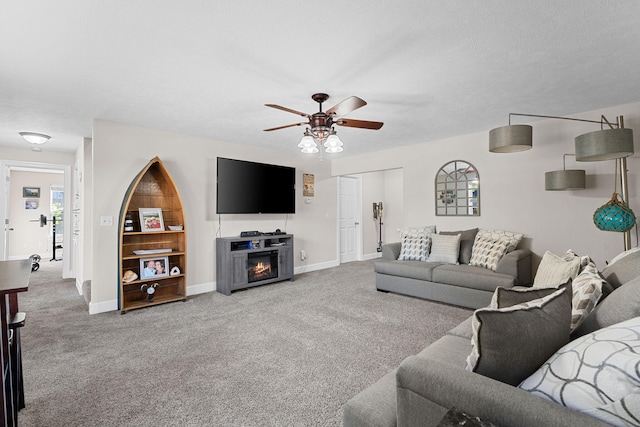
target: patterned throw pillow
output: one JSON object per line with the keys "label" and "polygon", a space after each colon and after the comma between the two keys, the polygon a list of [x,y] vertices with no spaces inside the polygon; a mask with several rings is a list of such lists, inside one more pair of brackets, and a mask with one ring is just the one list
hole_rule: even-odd
{"label": "patterned throw pillow", "polygon": [[428,258],[428,262],[439,262],[449,264],[458,264],[458,260],[461,234],[453,235],[441,235],[435,234],[431,236],[432,244],[431,251]]}
{"label": "patterned throw pillow", "polygon": [[499,309],[485,308],[474,311],[473,322],[472,352],[467,359],[467,369],[509,384],[516,385],[533,372],[559,348],[569,341],[569,323],[571,307],[571,296],[568,289],[563,287],[546,297]]}
{"label": "patterned throw pillow", "polygon": [[517,385],[538,369],[548,358],[569,341],[569,328],[571,312],[571,296],[568,288],[564,287],[543,298],[500,309],[484,308],[474,311],[472,325],[473,331],[472,342],[472,352],[467,358],[466,369],[511,385]]}
{"label": "patterned throw pillow", "polygon": [[576,277],[580,268],[581,262],[580,257],[572,257],[565,259],[554,254],[547,250],[542,259],[534,278],[533,287],[554,287],[558,285]]}
{"label": "patterned throw pillow", "polygon": [[498,263],[508,251],[508,247],[512,244],[510,238],[504,236],[497,239],[484,236],[482,236],[478,233],[475,239],[469,264],[470,265],[486,268],[495,271],[497,268]]}
{"label": "patterned throw pillow", "polygon": [[413,227],[398,229],[401,239],[401,251],[398,260],[413,260],[426,261],[429,254],[431,241],[430,236],[435,233],[435,225],[430,226],[420,227]]}
{"label": "patterned throw pillow", "polygon": [[476,237],[479,236],[484,237],[495,240],[498,240],[503,237],[509,239],[509,246],[507,252],[510,252],[516,249],[521,240],[523,239],[524,235],[523,233],[517,233],[508,231],[498,230],[492,230],[480,229]]}
{"label": "patterned throw pillow", "polygon": [[520,388],[572,409],[586,414],[610,424],[624,426],[637,425],[640,418],[640,334],[640,316],[599,330],[574,340],[561,348],[553,355],[534,373],[520,384]]}
{"label": "patterned throw pillow", "polygon": [[595,307],[603,294],[603,288],[606,284],[606,282],[599,273],[593,261],[590,261],[576,277],[572,282],[573,292],[572,309],[571,330],[576,329],[579,325]]}

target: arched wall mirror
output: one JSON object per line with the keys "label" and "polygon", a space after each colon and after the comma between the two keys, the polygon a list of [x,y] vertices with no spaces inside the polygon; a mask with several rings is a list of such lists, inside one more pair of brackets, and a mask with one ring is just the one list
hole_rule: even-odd
{"label": "arched wall mirror", "polygon": [[435,203],[437,216],[480,216],[480,183],[479,174],[476,168],[468,162],[459,160],[455,160],[444,165],[438,172],[435,179]]}

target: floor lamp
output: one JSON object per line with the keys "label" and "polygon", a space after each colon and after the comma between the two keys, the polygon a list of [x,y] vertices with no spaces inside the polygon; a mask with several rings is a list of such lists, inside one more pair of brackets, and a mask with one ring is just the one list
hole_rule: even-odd
{"label": "floor lamp", "polygon": [[[500,153],[509,153],[526,150],[532,148],[532,125],[511,125],[511,116],[520,116],[577,121],[583,122],[596,123],[601,126],[601,130],[581,135],[575,138],[575,155],[577,161],[593,161],[614,160],[619,163],[621,175],[621,195],[624,203],[628,206],[628,185],[626,157],[634,154],[633,134],[631,129],[624,128],[623,116],[618,116],[616,122],[612,123],[602,114],[600,121],[555,116],[514,113],[509,113],[509,125],[491,130],[489,136],[489,148],[491,152]],[[631,249],[631,242],[630,231],[623,232],[624,250]]]}

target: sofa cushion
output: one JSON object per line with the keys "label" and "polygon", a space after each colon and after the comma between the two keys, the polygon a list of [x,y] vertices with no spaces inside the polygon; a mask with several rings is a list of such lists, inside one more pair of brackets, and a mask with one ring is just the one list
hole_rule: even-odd
{"label": "sofa cushion", "polygon": [[479,267],[467,265],[450,265],[443,264],[436,265],[432,272],[432,281],[434,282],[492,292],[499,286],[508,287],[513,287],[516,283],[516,278],[509,275],[497,273],[487,269]]}
{"label": "sofa cushion", "polygon": [[344,426],[362,426],[381,427],[396,426],[396,370],[392,370],[376,382],[346,402],[343,411]]}
{"label": "sofa cushion", "polygon": [[537,270],[533,283],[533,287],[554,287],[576,277],[580,268],[580,257],[576,257],[564,258],[554,254],[549,251],[546,251]]}
{"label": "sofa cushion", "polygon": [[516,249],[518,245],[523,238],[525,234],[501,230],[495,230],[479,229],[476,238],[478,235],[496,240],[500,239],[501,237],[505,237],[509,239],[510,243],[507,251],[510,252]]}
{"label": "sofa cushion", "polygon": [[374,272],[394,276],[405,277],[419,280],[432,281],[432,270],[441,264],[420,261],[380,260],[374,261]]}
{"label": "sofa cushion", "polygon": [[613,425],[637,425],[640,418],[640,333],[640,316],[591,333],[575,340],[560,349],[532,375],[520,384],[520,388],[570,408],[587,414]]}
{"label": "sofa cushion", "polygon": [[511,242],[509,238],[504,236],[497,239],[490,237],[481,236],[477,235],[474,242],[471,259],[468,264],[489,269],[495,271],[499,262],[506,253]]}
{"label": "sofa cushion", "polygon": [[432,244],[428,260],[431,262],[440,262],[450,264],[458,264],[459,251],[460,247],[460,240],[461,236],[460,234],[454,235],[437,235],[435,234],[431,236]]}
{"label": "sofa cushion", "polygon": [[466,369],[508,384],[517,385],[534,372],[559,348],[569,341],[569,329],[571,314],[571,292],[566,286],[545,297],[513,306],[500,309],[486,308],[474,311],[472,346],[472,351],[467,360]]}
{"label": "sofa cushion", "polygon": [[632,318],[640,316],[640,276],[619,287],[598,304],[595,308],[577,328],[572,335],[578,337],[596,330],[622,322]]}
{"label": "sofa cushion", "polygon": [[442,231],[438,234],[447,235],[454,235],[459,234],[461,235],[459,255],[459,264],[469,264],[471,258],[474,241],[476,235],[478,231],[478,227],[473,229],[458,231]]}
{"label": "sofa cushion", "polygon": [[[446,334],[455,336],[469,340],[471,340],[473,333],[472,326],[473,316],[471,316],[465,320],[449,331]],[[466,361],[466,355],[465,358]]]}
{"label": "sofa cushion", "polygon": [[620,254],[612,259],[611,263],[602,271],[603,277],[615,288],[619,287],[623,284],[635,278],[640,276],[640,248],[636,247]]}

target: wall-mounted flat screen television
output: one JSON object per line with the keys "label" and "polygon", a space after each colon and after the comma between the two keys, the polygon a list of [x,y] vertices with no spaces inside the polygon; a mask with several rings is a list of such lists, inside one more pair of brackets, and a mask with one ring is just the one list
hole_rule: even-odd
{"label": "wall-mounted flat screen television", "polygon": [[295,213],[295,168],[283,166],[217,157],[216,214],[255,214],[259,213],[268,214]]}

